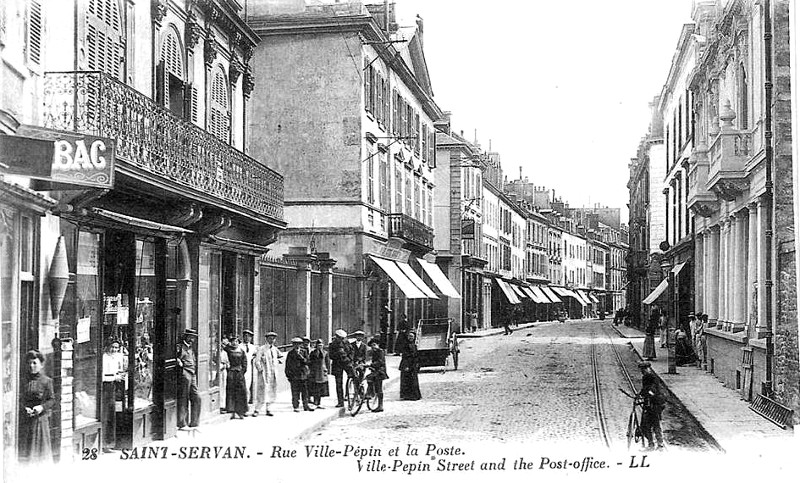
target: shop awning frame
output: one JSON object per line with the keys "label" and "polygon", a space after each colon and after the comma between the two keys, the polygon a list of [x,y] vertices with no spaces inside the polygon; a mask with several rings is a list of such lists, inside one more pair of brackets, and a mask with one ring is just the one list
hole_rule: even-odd
{"label": "shop awning frame", "polygon": [[418,259],[420,265],[430,278],[437,289],[444,295],[451,298],[462,298],[451,282],[436,264],[428,262],[422,259]]}
{"label": "shop awning frame", "polygon": [[600,303],[600,301],[594,294],[590,293],[587,294],[590,299],[591,300],[595,303]]}
{"label": "shop awning frame", "polygon": [[582,290],[577,290],[575,291],[578,295],[587,305],[592,303],[591,298],[590,300],[586,292]]}
{"label": "shop awning frame", "polygon": [[[669,280],[670,279],[666,278],[659,283],[659,285],[641,302],[644,304],[649,305],[656,301],[666,290],[669,284]],[[671,269],[672,273],[677,275],[685,266],[685,262],[684,262],[677,265]]]}
{"label": "shop awning frame", "polygon": [[529,292],[535,296],[534,300],[538,303],[544,304],[551,303],[550,299],[544,294],[540,288],[535,286],[532,286],[527,288]]}
{"label": "shop awning frame", "polygon": [[398,287],[403,293],[407,299],[421,299],[428,298],[404,273],[400,267],[392,260],[386,259],[370,254],[369,256],[379,267]]}
{"label": "shop awning frame", "polygon": [[554,291],[552,287],[546,286],[541,286],[543,287],[539,287],[542,292],[551,302],[556,303],[561,303],[563,302]]}
{"label": "shop awning frame", "polygon": [[584,307],[588,305],[579,295],[572,290],[560,287],[552,287],[556,292],[563,296],[570,297],[576,300]]}
{"label": "shop awning frame", "polygon": [[514,292],[510,287],[507,282],[501,279],[497,278],[495,280],[508,301],[512,304],[517,304],[521,303],[521,302]]}
{"label": "shop awning frame", "polygon": [[427,285],[417,273],[413,270],[409,264],[405,262],[395,261],[395,262],[400,268],[407,277],[409,279],[429,298],[437,299],[439,298],[431,288],[427,286]]}

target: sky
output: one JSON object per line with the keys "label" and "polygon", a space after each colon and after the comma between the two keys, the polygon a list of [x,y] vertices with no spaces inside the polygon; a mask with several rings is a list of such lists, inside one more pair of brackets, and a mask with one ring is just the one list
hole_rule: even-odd
{"label": "sky", "polygon": [[648,131],[650,112],[648,105],[664,85],[683,23],[691,22],[691,0],[489,0],[395,0],[401,26],[412,25],[418,13],[424,20],[424,47],[435,99],[442,110],[452,112],[452,129],[472,140],[476,132],[481,147],[500,153],[504,173],[509,180],[527,176],[536,186],[547,186],[573,207],[595,205],[622,208],[626,220],[628,163],[635,155],[639,141]]}

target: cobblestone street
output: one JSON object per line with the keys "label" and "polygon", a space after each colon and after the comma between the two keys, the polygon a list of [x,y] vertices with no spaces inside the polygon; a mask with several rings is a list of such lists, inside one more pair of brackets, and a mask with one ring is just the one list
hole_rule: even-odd
{"label": "cobblestone street", "polygon": [[[397,384],[387,387],[386,410],[382,415],[366,412],[338,419],[309,438],[309,444],[341,443],[362,438],[364,434],[386,443],[425,443],[435,434],[441,444],[471,441],[522,443],[541,443],[557,440],[559,444],[603,445],[597,417],[591,359],[591,344],[596,344],[602,402],[612,449],[626,449],[625,431],[632,401],[618,389],[633,392],[612,351],[613,342],[638,389],[640,377],[636,364],[638,359],[628,344],[611,329],[608,322],[582,321],[562,324],[550,323],[531,328],[517,330],[511,335],[461,340],[461,365],[458,371],[423,368],[419,376],[423,400],[417,402],[399,401]],[[674,446],[707,447],[697,429],[680,405],[669,397],[663,426],[667,443]]]}

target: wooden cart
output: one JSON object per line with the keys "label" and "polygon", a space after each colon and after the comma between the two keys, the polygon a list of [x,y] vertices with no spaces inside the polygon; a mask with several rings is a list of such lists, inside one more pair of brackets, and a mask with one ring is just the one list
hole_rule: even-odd
{"label": "wooden cart", "polygon": [[448,364],[448,358],[452,356],[454,370],[458,370],[458,362],[459,352],[457,334],[452,329],[452,319],[442,318],[437,319],[420,319],[416,331],[417,346],[419,359],[421,367],[441,366],[446,367]]}

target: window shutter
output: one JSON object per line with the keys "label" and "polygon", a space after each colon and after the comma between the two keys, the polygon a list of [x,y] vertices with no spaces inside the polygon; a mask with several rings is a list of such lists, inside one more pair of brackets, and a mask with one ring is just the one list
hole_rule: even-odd
{"label": "window shutter", "polygon": [[39,0],[29,0],[28,5],[28,14],[26,48],[27,59],[29,63],[35,66],[40,66],[41,62],[43,27],[42,2]]}
{"label": "window shutter", "polygon": [[375,82],[376,101],[375,108],[375,112],[376,118],[379,123],[383,123],[383,114],[382,110],[383,100],[383,93],[382,88],[383,84],[383,80],[380,73],[376,73]]}
{"label": "window shutter", "polygon": [[414,152],[418,154],[420,153],[420,126],[419,128],[420,121],[419,114],[415,110],[414,115],[413,125],[414,135],[413,133],[414,139],[413,138],[414,147]]}
{"label": "window shutter", "polygon": [[398,113],[399,97],[396,89],[393,89],[392,100],[393,104],[391,132],[394,135],[398,135],[398,128],[399,122],[398,117]]}
{"label": "window shutter", "polygon": [[198,95],[197,88],[192,85],[190,89],[191,95],[191,110],[190,108],[191,116],[191,120],[195,123],[197,123],[199,118],[198,109]]}
{"label": "window shutter", "polygon": [[165,66],[163,61],[157,64],[155,76],[156,76],[156,103],[160,106],[166,106],[167,101],[166,90],[166,83]]}
{"label": "window shutter", "polygon": [[422,122],[421,127],[422,128],[420,137],[421,141],[420,155],[423,162],[427,162],[428,160],[427,141],[428,143],[427,136],[428,138],[427,124],[423,123]]}
{"label": "window shutter", "polygon": [[371,87],[370,85],[371,81],[370,77],[370,73],[369,58],[364,59],[365,65],[363,74],[364,78],[364,106],[366,111],[370,111],[370,93]]}
{"label": "window shutter", "polygon": [[183,106],[183,111],[184,119],[194,120],[192,109],[193,97],[193,86],[189,83],[184,84],[183,97],[184,101]]}
{"label": "window shutter", "polygon": [[428,133],[429,137],[428,147],[429,151],[429,166],[432,168],[436,168],[436,158],[435,135],[435,129],[432,128]]}
{"label": "window shutter", "polygon": [[119,79],[123,70],[122,67],[125,61],[125,51],[122,41],[123,37],[119,7],[117,0],[90,0],[88,5],[86,19],[87,28],[86,39],[88,55],[88,69],[101,71]]}

